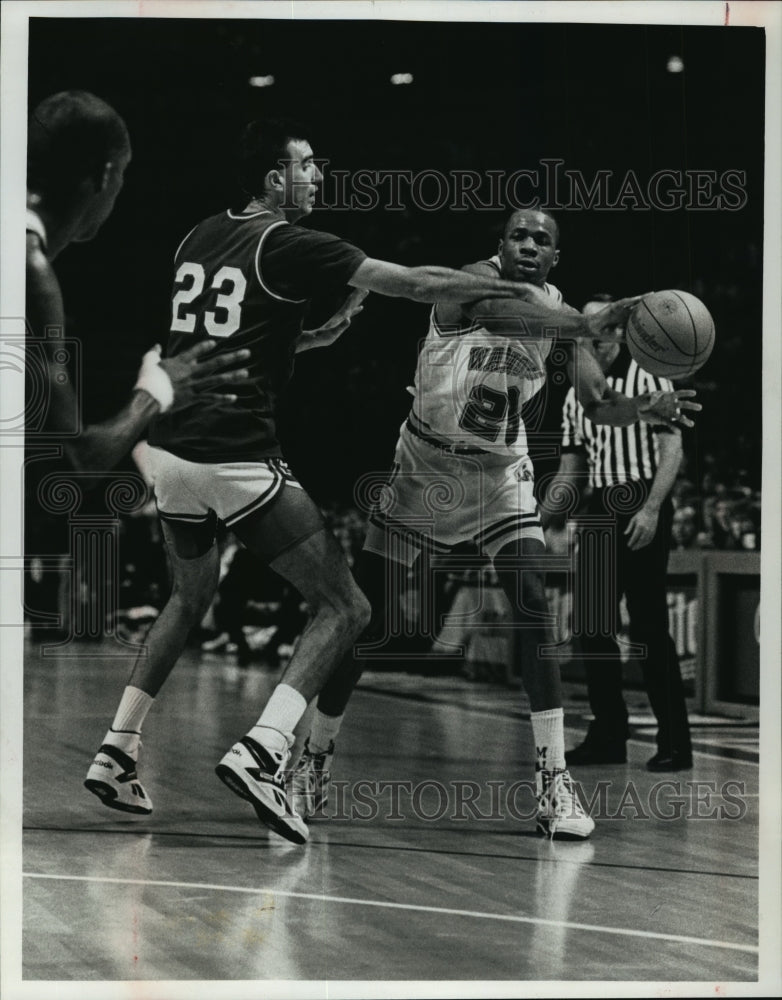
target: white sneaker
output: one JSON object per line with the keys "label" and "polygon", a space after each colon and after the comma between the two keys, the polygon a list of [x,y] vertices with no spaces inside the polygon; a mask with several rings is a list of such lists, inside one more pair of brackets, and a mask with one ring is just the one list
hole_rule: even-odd
{"label": "white sneaker", "polygon": [[544,771],[538,772],[542,780],[542,790],[538,798],[537,830],[552,839],[556,836],[566,838],[585,839],[589,837],[595,826],[593,819],[585,813],[575,791],[569,771],[565,770]]}
{"label": "white sneaker", "polygon": [[302,755],[291,777],[291,790],[293,805],[297,812],[306,819],[310,818],[327,803],[330,780],[330,767],[334,752],[334,742],[330,741],[328,749],[319,753],[314,753],[309,747],[309,738],[306,738]]}
{"label": "white sneaker", "polygon": [[253,806],[260,821],[282,836],[296,844],[303,844],[308,840],[309,832],[305,822],[292,806],[286,794],[285,771],[290,755],[290,750],[288,746],[282,751],[271,750],[250,736],[245,736],[231,748],[216,767],[216,774],[230,789]]}
{"label": "white sneaker", "polygon": [[152,802],[138,779],[136,768],[137,762],[129,754],[110,744],[104,744],[99,748],[83,784],[87,789],[100,798],[106,806],[129,813],[146,815],[152,813]]}

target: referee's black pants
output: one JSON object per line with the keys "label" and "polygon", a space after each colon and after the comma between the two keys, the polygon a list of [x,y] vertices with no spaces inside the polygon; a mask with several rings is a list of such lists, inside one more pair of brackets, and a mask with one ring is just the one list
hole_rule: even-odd
{"label": "referee's black pants", "polygon": [[[690,732],[679,660],[669,631],[666,583],[673,509],[669,498],[661,507],[656,535],[648,545],[634,551],[628,547],[625,532],[634,512],[616,511],[617,504],[611,502],[609,488],[595,490],[588,505],[588,514],[615,519],[615,556],[612,578],[608,566],[579,566],[578,572],[591,583],[588,599],[592,606],[592,622],[612,621],[619,626],[619,602],[624,595],[630,620],[630,641],[646,648],[641,660],[645,688],[658,725],[657,745],[662,757],[677,753],[688,757],[691,753]],[[623,744],[629,735],[627,710],[622,693],[622,665],[615,633],[587,627],[579,637],[586,673],[590,705],[594,718],[587,740],[596,744]],[[596,558],[587,554],[583,545],[580,559]],[[613,604],[614,618],[609,616]]]}

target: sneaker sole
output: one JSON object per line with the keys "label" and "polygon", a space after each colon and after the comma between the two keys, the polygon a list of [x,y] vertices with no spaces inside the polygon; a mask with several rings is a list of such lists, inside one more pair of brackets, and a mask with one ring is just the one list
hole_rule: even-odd
{"label": "sneaker sole", "polygon": [[139,815],[151,815],[152,809],[137,805],[128,804],[121,801],[118,797],[117,791],[113,787],[106,783],[97,779],[86,779],[84,782],[84,787],[98,797],[104,805],[119,811]]}
{"label": "sneaker sole", "polygon": [[548,822],[538,819],[536,826],[536,830],[538,834],[547,838],[564,840],[581,841],[588,839],[593,831],[592,829],[587,833],[583,834],[557,828],[552,835]]}
{"label": "sneaker sole", "polygon": [[306,835],[290,827],[275,813],[251,794],[245,782],[229,767],[221,763],[216,766],[215,773],[228,788],[241,798],[249,802],[253,807],[260,822],[287,840],[298,845],[304,845],[308,839]]}

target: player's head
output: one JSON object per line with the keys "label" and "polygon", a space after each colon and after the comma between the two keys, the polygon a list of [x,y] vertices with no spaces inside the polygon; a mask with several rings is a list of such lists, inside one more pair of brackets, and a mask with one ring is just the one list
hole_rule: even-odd
{"label": "player's head", "polygon": [[522,209],[513,212],[506,224],[498,249],[503,277],[512,280],[525,281],[542,286],[546,282],[549,272],[559,261],[559,226],[550,213],[537,209]]}
{"label": "player's head", "polygon": [[83,91],[64,91],[46,98],[32,112],[28,125],[28,158],[27,171],[28,189],[33,199],[55,215],[73,217],[73,239],[79,241],[90,240],[110,214],[123,184],[125,170],[131,158],[131,146],[125,123],[113,108],[94,95]]}
{"label": "player's head", "polygon": [[289,222],[312,213],[319,185],[323,178],[306,135],[308,130],[303,126],[290,120],[277,119],[254,121],[247,125],[242,134],[239,146],[239,182],[249,197],[260,200],[283,211]]}
{"label": "player's head", "polygon": [[[621,346],[619,342],[608,342],[595,340],[592,345],[594,352],[604,371],[608,369],[619,353]],[[600,311],[609,303],[614,301],[614,297],[608,293],[601,292],[592,295],[582,308],[583,315],[588,316]],[[621,330],[621,327],[616,327],[615,330]]]}

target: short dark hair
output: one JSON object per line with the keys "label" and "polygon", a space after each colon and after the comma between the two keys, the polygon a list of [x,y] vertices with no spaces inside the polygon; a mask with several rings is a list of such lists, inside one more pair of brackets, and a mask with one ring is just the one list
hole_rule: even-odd
{"label": "short dark hair", "polygon": [[53,201],[68,199],[82,180],[92,178],[100,185],[105,165],[114,155],[130,146],[127,128],[119,114],[103,100],[86,91],[71,90],[57,93],[43,100],[30,115],[28,126],[28,146],[27,179],[29,189],[46,195]]}
{"label": "short dark hair", "polygon": [[507,233],[511,222],[515,215],[523,211],[532,211],[537,212],[548,218],[554,227],[555,243],[557,247],[559,246],[560,234],[560,229],[558,221],[552,212],[539,206],[522,209],[516,208],[506,220],[503,227],[503,238]]}
{"label": "short dark hair", "polygon": [[303,123],[286,118],[277,118],[251,121],[244,129],[240,137],[238,148],[238,180],[246,195],[253,197],[264,194],[264,182],[267,175],[271,170],[280,169],[288,158],[287,144],[292,140],[302,140],[308,138],[309,130]]}

